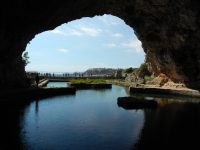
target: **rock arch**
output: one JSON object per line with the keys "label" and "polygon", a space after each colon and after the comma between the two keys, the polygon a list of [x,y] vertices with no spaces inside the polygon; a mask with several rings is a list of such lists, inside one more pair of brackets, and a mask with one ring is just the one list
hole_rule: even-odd
{"label": "rock arch", "polygon": [[35,35],[44,31],[51,30],[64,23],[83,17],[91,17],[97,15],[110,14],[122,18],[129,26],[133,27],[139,39],[142,43],[147,56],[147,60],[151,65],[156,75],[163,73],[176,82],[197,82],[200,78],[200,43],[199,45],[200,37],[200,2],[197,0],[117,0],[71,0],[64,1],[60,0],[44,2],[46,1],[33,0],[27,1],[26,0],[14,1],[5,1],[0,7],[0,17],[1,21],[0,28],[0,39],[1,43],[0,48],[0,87],[23,87],[27,86],[23,62],[22,63],[21,54],[25,49],[27,44]]}

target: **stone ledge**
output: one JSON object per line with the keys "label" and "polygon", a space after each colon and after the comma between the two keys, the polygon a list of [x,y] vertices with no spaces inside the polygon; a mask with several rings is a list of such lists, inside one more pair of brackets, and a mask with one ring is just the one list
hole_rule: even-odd
{"label": "stone ledge", "polygon": [[44,80],[38,84],[39,87],[43,87],[48,86],[46,85],[50,82],[48,81],[50,80],[46,79]]}
{"label": "stone ledge", "polygon": [[200,92],[196,90],[186,89],[177,89],[163,88],[159,88],[143,87],[130,87],[129,89],[131,94],[151,94],[166,95],[182,96],[191,97],[196,97],[200,98]]}
{"label": "stone ledge", "polygon": [[9,90],[1,91],[0,96],[0,98],[1,100],[8,99],[12,98],[14,100],[16,98],[28,99],[41,98],[56,96],[63,95],[71,95],[76,93],[76,89],[72,87],[69,87],[65,88],[37,88],[23,89]]}

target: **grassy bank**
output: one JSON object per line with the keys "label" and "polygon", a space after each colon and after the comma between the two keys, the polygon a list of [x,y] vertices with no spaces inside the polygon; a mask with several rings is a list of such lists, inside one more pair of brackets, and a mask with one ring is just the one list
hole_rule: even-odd
{"label": "grassy bank", "polygon": [[75,80],[71,80],[70,83],[73,84],[106,84],[107,83],[106,80],[100,79],[73,79]]}

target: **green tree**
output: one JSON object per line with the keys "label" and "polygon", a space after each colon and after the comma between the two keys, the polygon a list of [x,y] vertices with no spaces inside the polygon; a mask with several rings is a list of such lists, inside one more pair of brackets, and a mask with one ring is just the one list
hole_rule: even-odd
{"label": "green tree", "polygon": [[131,67],[129,69],[128,67],[125,71],[125,73],[132,73],[134,69]]}
{"label": "green tree", "polygon": [[148,69],[148,67],[146,63],[145,63],[141,64],[141,65],[138,71],[138,73],[139,77],[144,78],[146,76],[151,76],[151,73]]}
{"label": "green tree", "polygon": [[27,59],[29,59],[28,52],[24,52],[22,56],[22,59],[25,65],[25,66],[29,63],[31,62]]}

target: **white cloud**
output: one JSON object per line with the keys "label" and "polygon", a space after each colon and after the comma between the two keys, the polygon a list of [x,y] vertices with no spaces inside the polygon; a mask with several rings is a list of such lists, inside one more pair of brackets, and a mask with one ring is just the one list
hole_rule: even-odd
{"label": "white cloud", "polygon": [[128,51],[126,52],[137,52],[138,53],[143,52],[142,43],[138,40],[132,40],[121,44],[122,47],[127,48],[128,48]]}
{"label": "white cloud", "polygon": [[75,29],[68,29],[66,32],[66,36],[82,36],[84,34],[79,31]]}
{"label": "white cloud", "polygon": [[64,32],[57,29],[55,29],[53,30],[48,32],[55,34],[64,35],[66,34]]}
{"label": "white cloud", "polygon": [[60,52],[65,53],[69,52],[69,50],[67,49],[62,48],[57,50]]}
{"label": "white cloud", "polygon": [[115,33],[110,36],[114,37],[118,37],[117,38],[124,36],[120,33]]}
{"label": "white cloud", "polygon": [[113,20],[113,21],[110,22],[110,25],[115,26],[119,24],[118,22]]}
{"label": "white cloud", "polygon": [[50,33],[55,34],[66,36],[85,36],[83,35],[87,36],[96,37],[102,32],[102,29],[99,28],[94,26],[84,25],[80,25],[76,26],[72,28],[68,28],[64,31],[58,30],[59,29],[55,29],[51,31],[50,32]]}
{"label": "white cloud", "polygon": [[62,31],[57,29],[50,31],[50,33],[55,34],[66,36],[80,36],[83,34],[81,32],[75,29],[67,29],[66,31]]}
{"label": "white cloud", "polygon": [[135,54],[135,52],[139,53],[143,52],[142,43],[138,40],[131,40],[131,41],[120,43],[110,43],[104,44],[102,45],[108,48],[121,48],[126,49],[126,52],[132,52],[130,53],[134,52]]}
{"label": "white cloud", "polygon": [[102,30],[100,28],[87,26],[80,26],[79,29],[84,35],[86,35],[94,37],[98,36],[101,32]]}

